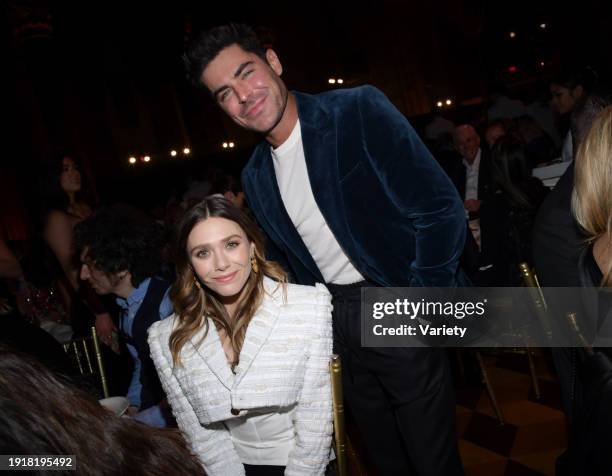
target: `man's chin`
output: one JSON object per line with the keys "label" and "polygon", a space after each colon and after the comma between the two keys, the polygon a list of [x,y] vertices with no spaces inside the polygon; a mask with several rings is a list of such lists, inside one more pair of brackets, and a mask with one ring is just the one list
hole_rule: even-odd
{"label": "man's chin", "polygon": [[252,122],[246,123],[237,121],[237,124],[245,129],[249,130],[256,133],[265,135],[269,133],[278,123],[278,121],[270,121],[260,120],[262,121]]}

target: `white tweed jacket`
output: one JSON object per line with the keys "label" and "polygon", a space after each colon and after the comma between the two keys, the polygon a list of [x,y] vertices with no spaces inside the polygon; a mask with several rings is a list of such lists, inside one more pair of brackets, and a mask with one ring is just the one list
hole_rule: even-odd
{"label": "white tweed jacket", "polygon": [[314,287],[288,284],[286,302],[281,287],[271,279],[263,278],[266,294],[260,307],[249,324],[235,375],[230,369],[214,324],[210,320],[208,333],[202,342],[203,330],[196,333],[181,351],[182,366],[173,367],[169,344],[169,337],[176,323],[176,315],[155,323],[150,327],[148,340],[153,360],[177,422],[193,452],[200,460],[208,476],[244,476],[244,467],[239,459],[224,421],[249,414],[254,409],[269,408],[272,413],[278,407],[296,405],[294,415],[295,445],[290,453],[285,475],[322,475],[329,460],[333,427],[332,418],[331,383],[328,366],[332,351],[331,296],[324,285],[318,284]]}

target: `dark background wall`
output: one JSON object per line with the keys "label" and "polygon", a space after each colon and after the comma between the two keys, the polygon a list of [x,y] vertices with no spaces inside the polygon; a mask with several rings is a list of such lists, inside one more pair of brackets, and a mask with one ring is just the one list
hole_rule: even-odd
{"label": "dark background wall", "polygon": [[[229,169],[238,171],[258,139],[230,123],[202,91],[193,88],[184,81],[179,55],[195,31],[230,20],[247,22],[256,27],[265,43],[277,50],[284,66],[288,87],[313,93],[329,89],[328,77],[342,77],[347,87],[368,83],[381,87],[395,105],[419,127],[438,98],[453,98],[453,114],[479,115],[494,84],[503,83],[518,93],[534,96],[542,91],[547,78],[565,62],[592,64],[603,77],[610,77],[610,49],[612,45],[611,2],[587,0],[570,7],[555,1],[492,2],[471,0],[391,1],[229,2],[207,2],[117,3],[102,1],[75,2],[12,0],[5,1],[1,19],[5,82],[3,104],[8,128],[0,166],[3,222],[12,221],[26,209],[33,178],[52,154],[67,152],[81,156],[106,200],[120,199],[131,194],[162,200],[188,175],[209,164],[222,164]],[[152,156],[150,164],[128,165],[129,156]],[[221,148],[221,142],[233,140],[238,146],[229,152]],[[187,145],[192,151],[188,158],[180,153]],[[179,150],[178,159],[168,156],[172,148]]]}

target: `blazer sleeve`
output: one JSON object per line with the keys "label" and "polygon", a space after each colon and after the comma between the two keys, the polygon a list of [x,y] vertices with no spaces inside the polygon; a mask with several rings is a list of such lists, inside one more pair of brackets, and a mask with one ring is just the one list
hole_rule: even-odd
{"label": "blazer sleeve", "polygon": [[415,230],[416,252],[414,261],[406,264],[411,267],[411,286],[454,286],[458,262],[464,246],[466,229],[464,208],[455,187],[420,139],[408,121],[390,102],[382,92],[370,86],[362,87],[358,100],[359,116],[364,146],[371,165],[386,191],[387,195]]}
{"label": "blazer sleeve", "polygon": [[194,455],[198,458],[206,472],[207,476],[243,476],[245,471],[232,443],[229,432],[221,422],[210,424],[205,427],[201,425],[180,384],[172,372],[172,360],[168,343],[168,334],[160,331],[162,320],[150,326],[148,340],[152,357],[158,372],[161,383],[180,429]]}
{"label": "blazer sleeve", "polygon": [[289,455],[288,462],[285,472],[286,476],[300,476],[323,475],[330,456],[331,438],[333,430],[333,424],[331,382],[329,367],[332,351],[332,344],[331,295],[323,285],[317,283],[313,317],[314,331],[308,351],[308,359],[306,367],[302,391],[298,399],[296,410],[294,414],[294,425],[296,437],[295,445]]}

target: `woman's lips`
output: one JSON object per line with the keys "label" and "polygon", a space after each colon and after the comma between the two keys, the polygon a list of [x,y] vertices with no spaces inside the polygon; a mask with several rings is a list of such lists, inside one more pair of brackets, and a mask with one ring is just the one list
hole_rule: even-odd
{"label": "woman's lips", "polygon": [[216,281],[220,283],[226,283],[231,282],[236,275],[237,273],[237,271],[230,274],[214,278],[215,280]]}

